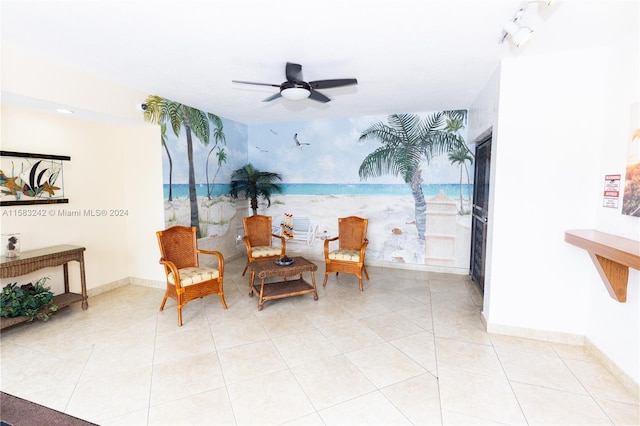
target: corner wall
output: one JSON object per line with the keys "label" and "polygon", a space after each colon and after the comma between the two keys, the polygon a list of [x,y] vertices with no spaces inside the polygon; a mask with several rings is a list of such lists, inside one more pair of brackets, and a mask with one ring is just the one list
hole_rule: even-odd
{"label": "corner wall", "polygon": [[[626,161],[631,132],[631,105],[640,102],[639,65],[640,37],[636,26],[636,36],[623,40],[609,52],[605,60],[607,66],[606,95],[602,106],[606,131],[601,141],[599,153],[600,163],[594,171],[602,188],[605,174],[621,174],[623,178],[621,185],[621,195],[623,191]],[[635,379],[636,387],[640,382],[640,271],[629,268],[627,303],[619,303],[609,296],[594,266],[590,263],[588,271],[588,279],[584,282],[590,289],[588,302],[589,312],[586,335],[588,339],[612,361],[623,369],[630,377]],[[640,218],[621,214],[622,196],[620,197],[618,209],[603,208],[601,194],[598,200],[594,228],[602,231],[638,241],[640,240]],[[640,123],[640,117],[635,116],[635,124]]]}
{"label": "corner wall", "polygon": [[629,69],[628,58],[637,58],[637,40],[635,49],[605,49],[564,52],[557,54],[504,60],[500,71],[499,120],[494,123],[494,153],[491,243],[487,260],[490,282],[485,294],[484,313],[489,331],[580,344],[585,337],[637,384],[640,380],[637,361],[639,357],[638,309],[640,296],[637,271],[630,272],[628,301],[625,305],[610,300],[595,268],[585,251],[564,242],[564,232],[569,229],[596,229],[638,239],[638,219],[621,216],[620,210],[603,212],[602,193],[605,173],[624,172],[625,155],[630,100],[638,98],[637,67]]}
{"label": "corner wall", "polygon": [[[146,124],[135,107],[136,100],[144,98],[145,94],[64,65],[17,51],[2,45],[2,71],[1,150],[71,156],[71,161],[64,162],[65,196],[70,199],[68,204],[2,207],[1,212],[2,232],[20,232],[22,236],[22,251],[62,244],[85,246],[87,288],[91,289],[135,277],[146,280],[164,281],[164,273],[158,262],[159,255],[154,232],[163,228],[163,213],[161,179],[161,150],[159,126]],[[51,285],[54,291],[61,291],[62,268],[49,268],[20,278],[21,283],[47,275],[52,277]],[[71,291],[79,291],[80,283],[77,263],[73,261],[70,265]],[[45,217],[18,216],[18,211],[45,209]],[[107,217],[84,216],[84,210],[107,209]],[[72,115],[63,115],[53,112],[53,106],[64,106],[77,111]],[[126,216],[109,216],[109,210],[126,210]],[[64,210],[81,212],[79,216],[63,216]],[[2,279],[3,285],[18,279]]]}

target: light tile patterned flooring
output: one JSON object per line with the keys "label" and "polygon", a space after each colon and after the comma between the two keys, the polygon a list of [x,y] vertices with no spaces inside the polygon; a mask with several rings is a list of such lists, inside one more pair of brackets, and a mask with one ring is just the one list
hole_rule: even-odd
{"label": "light tile patterned flooring", "polygon": [[322,287],[323,263],[317,262],[318,302],[309,295],[267,302],[262,312],[257,310],[257,298],[248,296],[247,277],[240,276],[245,261],[238,259],[226,263],[225,288],[228,310],[223,310],[217,295],[189,303],[184,310],[184,327],[178,328],[175,302],[169,300],[164,312],[157,312],[164,291],[130,285],[90,298],[90,308],[83,312],[78,304],[60,311],[49,322],[20,325],[1,333],[1,390],[102,425],[194,425],[198,424],[243,425],[424,424],[463,425],[488,424],[575,425],[640,424],[639,400],[581,347],[489,334],[485,332],[480,317],[481,295],[468,277],[371,267],[364,293],[358,291],[357,279],[350,275],[330,276],[326,289]]}

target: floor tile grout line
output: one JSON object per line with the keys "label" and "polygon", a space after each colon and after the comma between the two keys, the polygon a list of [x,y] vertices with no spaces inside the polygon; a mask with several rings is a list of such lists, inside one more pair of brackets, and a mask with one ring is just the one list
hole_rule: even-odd
{"label": "floor tile grout line", "polygon": [[444,413],[442,393],[441,387],[440,372],[440,368],[438,358],[438,346],[436,340],[436,326],[433,313],[434,311],[434,306],[433,293],[431,287],[431,281],[427,278],[429,297],[429,302],[431,313],[431,323],[433,332],[432,335],[434,351],[435,363],[435,377],[437,382],[438,388],[439,414],[440,412],[440,424],[443,425],[444,423]]}
{"label": "floor tile grout line", "polygon": [[[585,384],[583,383],[563,357],[557,352],[555,348],[551,345],[552,350],[555,352],[562,362],[571,373],[573,376],[580,384],[587,394],[594,402],[598,407],[604,415],[612,424],[616,424],[610,417],[606,410],[602,406],[598,400],[591,392]],[[613,378],[618,382],[617,379]]]}
{"label": "floor tile grout line", "polygon": [[524,419],[527,425],[531,424],[530,423],[525,412],[521,402],[517,395],[517,394],[513,386],[514,382],[510,379],[508,374],[504,366],[503,361],[500,357],[498,352],[496,349],[494,342],[490,339],[492,348],[496,357],[497,358],[505,378],[506,379],[513,396]]}

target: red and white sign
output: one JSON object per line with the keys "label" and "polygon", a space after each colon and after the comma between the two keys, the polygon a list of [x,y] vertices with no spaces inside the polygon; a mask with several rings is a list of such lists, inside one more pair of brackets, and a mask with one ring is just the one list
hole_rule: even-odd
{"label": "red and white sign", "polygon": [[619,202],[619,193],[621,176],[619,173],[614,175],[605,175],[604,192],[604,197],[603,206],[610,208],[618,208]]}

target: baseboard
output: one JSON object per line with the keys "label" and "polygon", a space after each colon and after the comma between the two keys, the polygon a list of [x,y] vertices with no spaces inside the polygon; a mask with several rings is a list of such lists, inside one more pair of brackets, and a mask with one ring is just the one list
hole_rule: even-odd
{"label": "baseboard", "polygon": [[508,326],[497,324],[491,324],[487,323],[485,318],[486,330],[489,333],[498,334],[531,339],[557,343],[584,346],[585,340],[584,336],[569,333],[565,333],[542,330],[519,327]]}
{"label": "baseboard", "polygon": [[612,375],[626,387],[633,395],[636,400],[640,400],[640,385],[631,377],[623,371],[605,354],[592,342],[586,337],[584,346],[590,355],[599,360]]}
{"label": "baseboard", "polygon": [[165,290],[163,289],[166,289],[166,281],[162,281],[130,277],[129,280],[130,280],[130,284],[135,285],[153,288]]}
{"label": "baseboard", "polygon": [[580,335],[516,327],[487,323],[483,312],[481,318],[485,326],[488,333],[545,341],[555,343],[574,345],[584,347],[588,353],[600,362],[625,388],[629,390],[636,399],[640,399],[640,385],[636,382],[613,362],[613,361],[585,336]]}
{"label": "baseboard", "polygon": [[115,289],[126,285],[130,284],[130,278],[124,278],[119,280],[96,287],[87,290],[87,294],[89,298],[94,297],[98,295]]}
{"label": "baseboard", "polygon": [[129,277],[108,283],[104,284],[100,286],[89,289],[87,292],[89,298],[94,297],[100,294],[128,285],[135,285],[154,288],[165,290],[166,286],[166,282],[162,281],[153,280],[137,278],[133,277]]}

